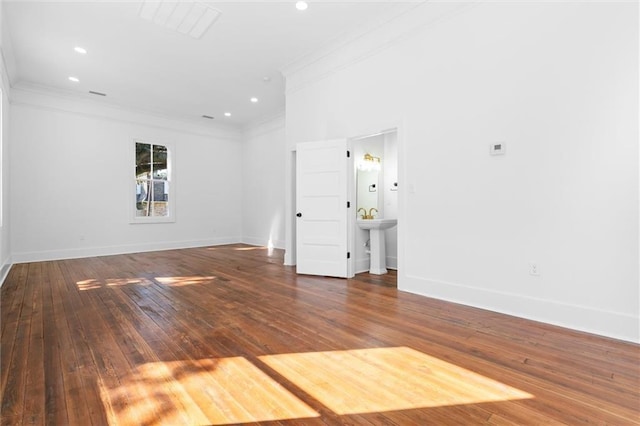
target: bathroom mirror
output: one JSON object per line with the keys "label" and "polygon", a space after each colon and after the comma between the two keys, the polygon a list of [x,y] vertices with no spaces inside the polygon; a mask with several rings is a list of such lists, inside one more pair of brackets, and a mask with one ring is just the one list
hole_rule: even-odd
{"label": "bathroom mirror", "polygon": [[368,215],[372,207],[379,211],[377,212],[373,211],[374,217],[381,218],[381,212],[379,196],[381,194],[379,180],[379,170],[357,170],[357,174],[356,178],[357,184],[357,190],[356,194],[357,200],[357,218],[361,220],[363,213],[361,209],[365,209]]}

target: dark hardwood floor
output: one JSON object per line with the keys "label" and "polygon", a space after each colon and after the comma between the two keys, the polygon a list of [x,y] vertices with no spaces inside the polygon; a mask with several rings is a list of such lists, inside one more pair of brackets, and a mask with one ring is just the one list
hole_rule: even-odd
{"label": "dark hardwood floor", "polygon": [[138,425],[237,424],[494,425],[584,424],[613,425],[640,424],[640,346],[397,291],[394,273],[382,277],[363,274],[349,280],[295,275],[295,268],[282,266],[282,252],[241,245],[226,246],[13,265],[1,292],[1,424],[44,424],[67,425],[116,424]]}

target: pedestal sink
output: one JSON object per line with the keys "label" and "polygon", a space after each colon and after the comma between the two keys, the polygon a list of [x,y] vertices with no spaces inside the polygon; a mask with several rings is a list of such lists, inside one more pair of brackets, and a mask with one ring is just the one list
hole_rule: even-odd
{"label": "pedestal sink", "polygon": [[369,272],[372,274],[387,274],[386,263],[385,230],[393,227],[397,225],[397,219],[357,219],[357,225],[362,229],[369,230],[370,238],[370,268]]}

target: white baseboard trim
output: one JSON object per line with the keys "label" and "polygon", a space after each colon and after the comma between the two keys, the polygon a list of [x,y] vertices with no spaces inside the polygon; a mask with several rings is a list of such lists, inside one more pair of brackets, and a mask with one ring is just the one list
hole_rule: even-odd
{"label": "white baseboard trim", "polygon": [[0,268],[0,287],[2,286],[6,278],[7,277],[13,263],[12,264],[11,258],[7,258],[4,262]]}
{"label": "white baseboard trim", "polygon": [[357,259],[355,259],[354,270],[355,274],[361,273],[368,272],[370,268],[370,260],[368,256],[367,258]]}
{"label": "white baseboard trim", "polygon": [[291,252],[291,250],[286,250],[286,247],[285,250],[283,266],[296,266],[296,263],[293,256]]}
{"label": "white baseboard trim", "polygon": [[433,280],[429,280],[413,276],[404,276],[398,275],[398,289],[404,291],[438,299],[466,305],[523,318],[599,335],[636,343],[640,343],[640,318],[630,315],[587,307],[513,294],[493,291],[459,284]]}
{"label": "white baseboard trim", "polygon": [[[269,239],[260,238],[254,237],[242,237],[241,242],[245,244],[256,246],[267,247],[269,246]],[[285,249],[285,240],[272,240],[271,243],[273,248],[281,249]]]}
{"label": "white baseboard trim", "polygon": [[387,269],[392,269],[397,270],[397,266],[398,262],[397,261],[397,257],[393,257],[387,256],[386,259],[386,265]]}
{"label": "white baseboard trim", "polygon": [[[356,274],[361,273],[369,272],[370,268],[370,258],[368,257],[363,259],[356,259],[355,261],[354,270]],[[386,257],[386,269],[390,269],[397,270],[397,257]]]}
{"label": "white baseboard trim", "polygon": [[113,255],[142,252],[160,251],[167,250],[189,248],[212,246],[240,243],[241,237],[223,237],[214,239],[181,241],[138,244],[117,246],[97,247],[92,247],[77,249],[68,249],[34,252],[13,253],[12,257],[13,263],[22,263],[44,261],[58,260]]}

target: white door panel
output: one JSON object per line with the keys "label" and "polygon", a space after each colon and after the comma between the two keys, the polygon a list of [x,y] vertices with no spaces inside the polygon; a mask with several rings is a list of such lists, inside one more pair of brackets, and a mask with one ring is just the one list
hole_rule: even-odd
{"label": "white door panel", "polygon": [[348,163],[346,139],[337,140],[301,143],[297,145],[296,174],[297,238],[296,250],[297,254],[297,273],[304,274],[343,277],[347,277],[347,240],[348,213],[347,204],[348,177],[347,172]]}

